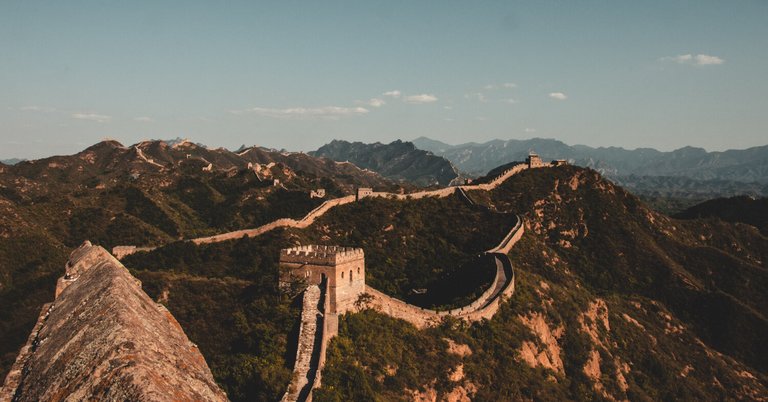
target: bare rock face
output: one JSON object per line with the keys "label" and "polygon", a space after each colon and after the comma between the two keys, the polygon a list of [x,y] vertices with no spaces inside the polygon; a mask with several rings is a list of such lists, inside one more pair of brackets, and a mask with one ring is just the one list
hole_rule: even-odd
{"label": "bare rock face", "polygon": [[65,276],[58,281],[55,302],[44,306],[37,324],[7,377],[0,393],[0,401],[60,401],[64,400],[143,401],[226,401],[226,396],[215,382],[205,361],[196,346],[187,337],[178,323],[164,307],[154,302],[142,291],[140,283],[124,266],[104,249],[86,242],[73,252],[67,264]]}

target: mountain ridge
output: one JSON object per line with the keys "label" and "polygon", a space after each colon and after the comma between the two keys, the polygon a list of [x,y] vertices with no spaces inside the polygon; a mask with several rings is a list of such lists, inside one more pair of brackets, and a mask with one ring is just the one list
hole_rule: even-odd
{"label": "mountain ridge", "polygon": [[408,181],[421,186],[447,185],[459,177],[457,170],[449,161],[428,151],[424,151],[416,148],[413,143],[397,140],[385,145],[379,142],[368,144],[360,142],[351,142],[340,140],[334,140],[329,143],[310,153],[312,156],[329,158],[339,162],[348,161],[362,168],[373,170],[391,179],[399,181]]}
{"label": "mountain ridge", "polygon": [[639,176],[658,176],[685,177],[697,180],[726,180],[739,183],[755,183],[768,184],[768,146],[758,146],[745,149],[708,152],[702,148],[687,146],[671,151],[660,151],[650,148],[639,148],[632,150],[616,147],[592,147],[584,145],[568,145],[556,139],[535,138],[524,140],[493,140],[483,143],[469,143],[452,145],[422,137],[412,140],[416,146],[447,158],[459,168],[472,174],[479,175],[509,160],[521,160],[530,150],[548,158],[559,159],[568,159],[572,164],[593,168],[610,178],[634,175]]}

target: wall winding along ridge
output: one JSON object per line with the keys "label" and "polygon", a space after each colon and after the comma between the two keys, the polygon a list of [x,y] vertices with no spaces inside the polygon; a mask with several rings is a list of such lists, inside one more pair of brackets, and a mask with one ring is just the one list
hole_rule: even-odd
{"label": "wall winding along ridge", "polygon": [[[521,218],[518,214],[516,223],[496,247],[485,251],[494,257],[496,274],[489,288],[473,302],[466,306],[448,311],[437,311],[418,307],[387,295],[369,286],[365,287],[365,292],[372,297],[368,306],[393,317],[405,320],[420,328],[438,325],[444,317],[449,316],[471,322],[490,319],[495,315],[503,301],[512,296],[515,289],[515,275],[511,261],[507,255],[524,234],[524,226]],[[458,191],[469,205],[477,206],[471,198],[466,194],[466,190],[491,190],[513,175],[529,167],[525,165],[518,165],[507,171],[490,183],[473,186],[461,186],[407,195],[384,193],[373,193],[368,196],[383,197],[402,200],[422,198],[428,196],[446,197]],[[338,315],[330,313],[326,296],[324,311],[324,322],[321,328],[322,332],[320,343],[315,345],[312,355],[318,362],[315,377],[308,394],[302,396],[296,400],[312,401],[311,391],[321,386],[321,374],[325,363],[327,346],[331,338],[338,333]],[[294,381],[304,374],[297,358],[294,370]],[[326,281],[325,296],[329,293]],[[300,340],[299,344],[306,343],[306,340]]]}
{"label": "wall winding along ridge", "polygon": [[[335,206],[347,204],[355,201],[356,196],[352,195],[326,201],[299,220],[288,218],[282,218],[256,228],[239,230],[206,237],[195,238],[188,240],[198,244],[214,243],[241,238],[245,236],[254,237],[280,227],[305,228],[311,225],[318,218]],[[505,171],[491,182],[474,185],[450,186],[442,189],[423,191],[407,194],[401,194],[382,192],[373,192],[369,197],[381,197],[400,200],[417,199],[428,197],[446,198],[459,190],[466,196],[465,191],[480,190],[488,191],[495,188],[512,176],[530,167],[525,164],[519,164]],[[119,259],[139,251],[152,251],[157,247],[115,246],[112,251]]]}
{"label": "wall winding along ridge", "polygon": [[[507,255],[524,233],[524,224],[518,215],[516,224],[496,247],[485,252],[494,256],[496,274],[489,288],[479,297],[469,305],[448,311],[438,311],[420,308],[387,295],[371,287],[366,286],[366,293],[372,296],[371,307],[397,318],[405,320],[420,328],[439,324],[443,317],[450,316],[471,322],[492,318],[497,311],[502,301],[514,294],[515,280],[513,267]],[[315,286],[305,290],[299,341],[292,380],[282,401],[312,401],[312,390],[320,386],[328,342],[338,331],[338,315],[330,313],[327,281],[322,290]],[[217,235],[191,239],[194,244],[208,244],[241,238],[245,236],[254,237],[280,227],[306,228],[333,207],[357,201],[353,195],[326,201],[299,220],[282,218],[256,228],[234,231]],[[477,205],[467,196],[466,191],[478,190],[487,191],[494,189],[512,176],[528,168],[527,164],[518,164],[504,172],[489,183],[457,186],[408,194],[373,192],[368,197],[382,197],[400,200],[420,199],[427,197],[445,198],[457,192],[472,206]],[[119,246],[114,250],[123,256],[139,251],[149,251],[155,248],[137,248],[133,246]],[[318,311],[317,292],[321,301],[322,313]]]}
{"label": "wall winding along ridge", "polygon": [[496,266],[496,275],[489,288],[477,299],[468,305],[448,311],[439,311],[418,307],[387,295],[367,285],[365,291],[373,297],[370,303],[372,307],[391,316],[405,320],[420,328],[437,325],[446,316],[450,316],[471,322],[478,321],[484,318],[489,319],[495,314],[503,298],[511,296],[514,291],[515,281],[514,272],[511,262],[506,254],[510,251],[512,247],[522,236],[525,230],[521,219],[518,215],[516,224],[499,244],[485,253],[493,255]]}
{"label": "wall winding along ridge", "polygon": [[283,218],[253,229],[240,230],[212,236],[193,239],[191,241],[197,244],[203,244],[220,242],[235,239],[241,238],[245,236],[254,237],[280,227],[305,228],[311,225],[317,219],[323,215],[329,210],[335,206],[347,204],[355,201],[355,196],[347,196],[326,201],[311,211],[303,218],[298,220],[287,218]]}

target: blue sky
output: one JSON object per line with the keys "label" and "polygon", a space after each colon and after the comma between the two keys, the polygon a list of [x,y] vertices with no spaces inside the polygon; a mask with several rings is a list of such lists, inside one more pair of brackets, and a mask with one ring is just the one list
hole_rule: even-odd
{"label": "blue sky", "polygon": [[452,143],[534,137],[557,138],[567,143],[597,146],[650,147],[666,150],[692,144],[712,151],[768,144],[768,2],[762,1],[375,1],[308,2],[205,1],[1,1],[0,7],[0,158],[74,153],[108,136],[129,145],[144,139],[184,137],[216,147],[235,148],[242,144],[310,151],[335,138],[369,142],[416,138],[422,135]]}

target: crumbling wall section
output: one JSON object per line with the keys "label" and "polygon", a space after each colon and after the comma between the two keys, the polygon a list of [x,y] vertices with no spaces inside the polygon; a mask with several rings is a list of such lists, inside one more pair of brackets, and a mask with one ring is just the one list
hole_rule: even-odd
{"label": "crumbling wall section", "polygon": [[197,348],[186,336],[178,323],[164,307],[157,304],[142,291],[140,282],[117,260],[104,249],[86,242],[71,254],[64,277],[59,280],[54,302],[45,308],[0,391],[0,400],[20,402],[30,401],[93,400],[116,401],[131,400],[154,401],[177,400],[197,400],[226,401],[226,396],[216,383],[203,357]]}
{"label": "crumbling wall section", "polygon": [[321,289],[316,285],[310,285],[304,290],[302,305],[301,322],[299,332],[298,344],[292,378],[287,390],[282,399],[283,402],[294,402],[300,400],[306,400],[314,383],[315,376],[318,371],[319,350],[316,339],[322,339],[322,316],[318,308],[321,297]]}

